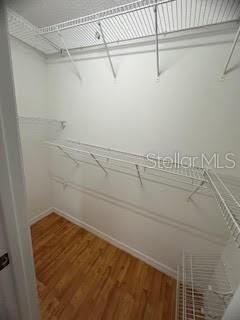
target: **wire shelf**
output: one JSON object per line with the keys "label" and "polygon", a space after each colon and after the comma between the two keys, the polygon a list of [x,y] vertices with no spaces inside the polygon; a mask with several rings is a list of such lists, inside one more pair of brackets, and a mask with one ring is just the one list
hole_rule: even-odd
{"label": "wire shelf", "polygon": [[76,164],[82,161],[88,162],[91,161],[99,166],[104,170],[111,165],[116,166],[137,172],[139,178],[143,180],[145,175],[152,175],[156,177],[159,177],[158,173],[162,172],[180,177],[183,177],[191,180],[192,185],[194,180],[196,182],[201,182],[205,180],[203,176],[204,169],[189,167],[189,166],[172,162],[167,162],[151,156],[140,155],[136,154],[103,147],[84,143],[73,140],[69,140],[67,141],[49,141],[44,143],[50,146],[56,148],[61,151]]}
{"label": "wire shelf", "polygon": [[203,174],[209,183],[219,206],[223,215],[224,219],[231,234],[235,242],[237,243],[238,247],[240,247],[240,203],[218,175],[212,172],[207,171]]}
{"label": "wire shelf", "polygon": [[227,307],[228,306],[233,295],[233,291],[227,277],[224,265],[219,256],[194,255],[184,252],[180,263],[178,267],[177,288],[176,320],[221,320]]}
{"label": "wire shelf", "polygon": [[[98,22],[101,21],[107,44],[148,37],[155,35],[155,20],[153,7],[157,3],[149,1],[140,1],[97,14],[69,21],[41,29],[40,33],[44,34],[47,38],[59,46],[61,46],[61,41],[56,33],[60,30],[67,43],[69,49],[79,48],[100,45],[104,42],[99,36],[99,29]],[[240,5],[238,1],[230,0],[215,0],[211,1],[187,0],[167,0],[163,1],[158,1],[157,11],[158,19],[158,35],[167,34],[185,30],[189,30],[205,26],[218,24],[236,20],[239,16]]]}
{"label": "wire shelf", "polygon": [[154,8],[157,3],[157,31],[159,35],[164,35],[181,31],[185,31],[212,25],[216,25],[228,22],[238,21],[240,13],[240,5],[239,0],[159,0],[140,0],[121,6],[76,19],[71,20],[50,26],[38,28],[9,9],[8,17],[10,34],[46,54],[56,53],[65,49],[62,45],[62,41],[58,33],[61,32],[69,49],[83,48],[94,46],[103,45],[103,41],[99,27],[99,22],[101,22],[101,26],[105,36],[106,43],[115,43],[154,36],[156,31]]}
{"label": "wire shelf", "polygon": [[59,125],[63,130],[66,126],[66,121],[64,121],[53,119],[39,117],[35,117],[19,116],[18,119],[19,119],[19,123],[22,124],[45,125]]}
{"label": "wire shelf", "polygon": [[49,43],[49,40],[45,39],[44,38],[43,36],[39,35],[39,28],[38,28],[12,10],[8,9],[7,14],[8,12],[8,30],[10,35],[24,42],[30,46],[46,54],[50,54],[55,53],[57,52],[55,46]]}

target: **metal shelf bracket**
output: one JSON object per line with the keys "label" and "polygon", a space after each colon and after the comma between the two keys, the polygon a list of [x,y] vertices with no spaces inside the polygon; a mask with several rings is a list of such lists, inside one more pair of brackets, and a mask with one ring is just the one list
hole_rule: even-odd
{"label": "metal shelf bracket", "polygon": [[100,31],[104,46],[105,46],[105,48],[109,62],[112,72],[114,79],[116,79],[116,74],[112,61],[108,46],[107,45],[107,44],[103,30],[101,23],[101,22],[98,23]]}
{"label": "metal shelf bracket", "polygon": [[231,49],[229,53],[227,61],[224,67],[223,74],[222,72],[221,80],[224,80],[226,75],[229,71],[229,65],[230,63],[234,52],[238,41],[240,36],[240,24],[239,27],[234,39]]}
{"label": "metal shelf bracket", "polygon": [[82,80],[81,76],[75,61],[74,60],[67,46],[63,36],[61,32],[59,31],[58,30],[58,34],[61,40],[65,50],[66,50],[68,56],[73,67],[74,71],[79,79],[80,80]]}
{"label": "metal shelf bracket", "polygon": [[98,165],[105,173],[107,176],[108,173],[104,167],[102,165],[97,159],[93,153],[90,153],[91,156],[95,161]]}
{"label": "metal shelf bracket", "polygon": [[136,168],[139,179],[141,186],[143,186],[143,184],[140,172],[139,167],[140,166],[136,165]]}
{"label": "metal shelf bracket", "polygon": [[187,201],[190,201],[195,193],[197,193],[201,187],[205,184],[206,181],[204,180],[202,181],[201,182],[194,190],[193,190],[189,196],[188,195]]}

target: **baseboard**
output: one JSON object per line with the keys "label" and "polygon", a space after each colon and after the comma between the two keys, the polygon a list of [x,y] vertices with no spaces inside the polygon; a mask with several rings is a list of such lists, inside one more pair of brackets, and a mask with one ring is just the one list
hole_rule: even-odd
{"label": "baseboard", "polygon": [[53,212],[54,212],[54,208],[51,207],[46,210],[40,213],[34,217],[30,219],[29,223],[31,224],[29,225],[32,225],[39,221]]}
{"label": "baseboard", "polygon": [[110,243],[116,247],[126,252],[153,267],[161,272],[162,272],[176,279],[176,271],[170,267],[169,267],[162,263],[149,256],[148,256],[141,252],[116,239],[107,234],[92,226],[83,221],[72,216],[64,211],[57,208],[52,208],[51,210],[57,214],[58,214],[69,221],[79,226],[96,235]]}

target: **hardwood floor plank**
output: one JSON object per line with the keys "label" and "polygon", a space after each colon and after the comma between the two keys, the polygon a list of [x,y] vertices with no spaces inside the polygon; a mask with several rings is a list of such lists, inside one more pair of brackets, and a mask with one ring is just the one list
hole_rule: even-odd
{"label": "hardwood floor plank", "polygon": [[175,301],[176,281],[171,278],[132,256],[83,229],[75,225],[54,213],[39,221],[32,226],[32,236],[34,256],[38,285],[38,289],[42,315],[42,320],[151,320],[174,320]]}

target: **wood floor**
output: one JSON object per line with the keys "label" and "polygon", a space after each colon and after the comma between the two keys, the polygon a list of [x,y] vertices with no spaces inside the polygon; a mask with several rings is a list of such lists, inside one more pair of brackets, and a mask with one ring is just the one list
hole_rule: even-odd
{"label": "wood floor", "polygon": [[120,250],[103,240],[55,214],[52,214],[32,226],[32,236],[39,295],[42,315],[42,320],[95,320],[99,319],[110,320],[120,319],[127,320],[151,319],[168,320],[174,320],[175,288],[176,284],[174,280],[128,254]]}

